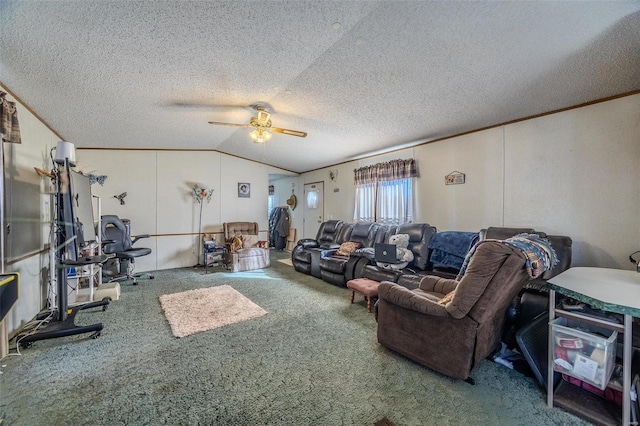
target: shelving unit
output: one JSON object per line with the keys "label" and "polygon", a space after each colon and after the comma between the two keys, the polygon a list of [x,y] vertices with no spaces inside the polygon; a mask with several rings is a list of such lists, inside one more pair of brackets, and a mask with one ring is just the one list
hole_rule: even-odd
{"label": "shelving unit", "polygon": [[[76,288],[77,301],[87,301],[91,302],[94,301],[95,295],[95,291],[101,283],[101,273],[102,269],[100,264],[88,264],[90,265],[79,267],[75,267],[75,275],[69,276],[68,275],[67,280],[76,284],[71,287]],[[102,253],[96,253],[95,249],[90,251],[84,256],[94,256]],[[85,296],[81,290],[85,290],[86,295]],[[82,287],[81,284],[86,284],[86,287]],[[85,298],[88,300],[83,300]]]}
{"label": "shelving unit", "polygon": [[[555,405],[595,423],[607,425],[630,425],[631,401],[630,397],[632,352],[632,317],[640,317],[640,274],[634,271],[602,268],[578,267],[566,270],[548,281],[550,292],[548,359],[547,404],[550,408]],[[616,331],[623,334],[623,351],[622,355],[623,367],[622,409],[614,403],[566,382],[562,380],[554,392],[553,384],[554,364],[554,335],[551,322],[557,318],[564,318],[576,320],[602,328]],[[556,308],[556,292],[572,298],[606,312],[621,314],[624,318],[623,324],[562,309]]]}
{"label": "shelving unit", "polygon": [[209,267],[219,266],[223,266],[226,253],[226,247],[211,247],[207,246],[207,242],[203,242],[203,263],[205,267],[205,273],[207,273]]}

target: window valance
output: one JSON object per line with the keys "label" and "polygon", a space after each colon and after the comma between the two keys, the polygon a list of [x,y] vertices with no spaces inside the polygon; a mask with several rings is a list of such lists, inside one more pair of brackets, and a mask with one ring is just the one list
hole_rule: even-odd
{"label": "window valance", "polygon": [[381,163],[354,169],[354,184],[356,185],[401,179],[416,177],[418,176],[417,167],[415,159],[399,159]]}
{"label": "window valance", "polygon": [[21,139],[16,106],[14,102],[9,102],[5,97],[6,93],[0,90],[0,132],[3,136],[1,141],[12,143],[21,143]]}

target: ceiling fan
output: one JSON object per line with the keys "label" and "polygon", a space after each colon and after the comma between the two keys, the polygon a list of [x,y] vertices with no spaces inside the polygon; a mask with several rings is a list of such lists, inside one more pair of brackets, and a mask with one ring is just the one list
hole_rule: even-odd
{"label": "ceiling fan", "polygon": [[273,127],[270,119],[271,115],[266,109],[265,107],[258,105],[251,106],[256,110],[257,114],[251,118],[249,124],[243,124],[209,121],[208,124],[231,126],[255,129],[248,134],[255,143],[264,143],[268,141],[272,138],[271,132],[300,137],[306,137],[308,133],[300,131],[281,128],[277,127]]}

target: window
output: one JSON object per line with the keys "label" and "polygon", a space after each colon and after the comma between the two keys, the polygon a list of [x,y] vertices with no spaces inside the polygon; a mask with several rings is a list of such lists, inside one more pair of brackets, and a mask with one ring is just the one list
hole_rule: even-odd
{"label": "window", "polygon": [[376,200],[376,183],[364,183],[356,186],[355,201],[354,220],[360,222],[375,222]]}
{"label": "window", "polygon": [[269,185],[268,188],[268,215],[270,216],[272,211],[275,207],[275,185]]}
{"label": "window", "polygon": [[273,212],[275,201],[275,195],[269,195],[268,198],[268,215],[271,215],[272,210]]}
{"label": "window", "polygon": [[413,203],[412,182],[413,178],[406,178],[404,179],[398,179],[390,181],[383,181],[378,184],[377,217],[375,221],[385,224],[396,225],[413,222]]}
{"label": "window", "polygon": [[309,209],[317,209],[318,207],[318,192],[313,190],[312,190],[307,193],[306,200],[308,210]]}
{"label": "window", "polygon": [[386,163],[381,163],[354,170],[356,187],[354,214],[354,220],[360,222],[376,222],[393,225],[413,222],[413,180],[418,175],[414,159],[408,160],[396,160]]}

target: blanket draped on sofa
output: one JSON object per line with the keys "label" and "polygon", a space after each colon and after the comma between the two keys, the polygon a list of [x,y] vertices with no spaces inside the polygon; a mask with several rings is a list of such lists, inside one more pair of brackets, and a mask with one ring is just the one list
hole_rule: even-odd
{"label": "blanket draped on sofa", "polygon": [[519,234],[513,237],[503,240],[497,240],[487,239],[480,241],[474,245],[465,258],[462,266],[456,280],[460,280],[464,274],[469,263],[474,253],[481,244],[491,241],[496,241],[521,251],[526,260],[525,266],[531,278],[536,278],[546,271],[552,269],[558,261],[555,251],[547,239],[543,238],[536,234]]}

